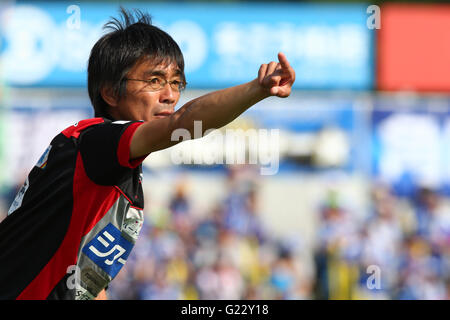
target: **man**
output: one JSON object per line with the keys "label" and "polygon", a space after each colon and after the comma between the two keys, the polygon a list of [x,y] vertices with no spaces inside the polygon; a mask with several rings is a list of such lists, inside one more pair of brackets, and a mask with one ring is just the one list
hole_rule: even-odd
{"label": "man", "polygon": [[96,118],[83,120],[64,130],[54,138],[27,178],[0,227],[0,299],[93,299],[104,294],[104,290],[124,264],[136,240],[142,225],[144,200],[141,183],[141,163],[150,153],[170,147],[178,142],[170,139],[175,129],[186,129],[193,133],[195,121],[202,121],[203,130],[222,127],[232,121],[252,105],[269,96],[288,97],[296,74],[282,53],[277,54],[279,61],[261,65],[257,78],[245,84],[210,93],[190,101],[174,113],[175,107],[185,86],[184,61],[180,48],[168,34],[153,25],[149,16],[138,11],[133,15],[121,8],[122,20],[113,19],[104,26],[113,30],[100,38],[92,49],[88,66],[88,89]]}

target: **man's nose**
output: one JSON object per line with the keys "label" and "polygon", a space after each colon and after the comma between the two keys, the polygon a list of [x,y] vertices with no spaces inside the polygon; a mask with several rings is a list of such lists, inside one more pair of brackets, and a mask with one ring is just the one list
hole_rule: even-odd
{"label": "man's nose", "polygon": [[161,88],[160,93],[160,102],[167,103],[174,103],[176,99],[176,94],[178,93],[174,90],[172,88],[169,83],[165,83],[167,84],[165,86]]}

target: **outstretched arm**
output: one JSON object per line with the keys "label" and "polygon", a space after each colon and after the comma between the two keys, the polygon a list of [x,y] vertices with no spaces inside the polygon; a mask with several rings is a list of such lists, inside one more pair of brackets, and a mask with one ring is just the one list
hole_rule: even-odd
{"label": "outstretched arm", "polygon": [[270,96],[277,96],[283,98],[290,96],[292,86],[295,80],[295,73],[284,54],[279,52],[278,57],[279,61],[261,65],[256,79],[244,84],[212,92],[190,101],[184,105],[176,112],[167,118],[146,122],[137,129],[132,139],[130,149],[130,158],[137,158],[155,151],[167,148],[177,143],[179,141],[171,141],[172,132],[177,129],[187,129],[192,134],[194,130],[194,121],[202,121],[202,127],[203,131],[222,127],[232,121],[254,104]]}

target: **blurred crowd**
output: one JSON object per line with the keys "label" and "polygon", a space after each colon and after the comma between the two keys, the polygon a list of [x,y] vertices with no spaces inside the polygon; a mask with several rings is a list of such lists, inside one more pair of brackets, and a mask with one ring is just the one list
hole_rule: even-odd
{"label": "blurred crowd", "polygon": [[257,207],[257,182],[254,175],[229,170],[228,181],[228,191],[223,201],[206,214],[199,216],[192,212],[192,204],[186,193],[186,184],[180,183],[175,189],[167,209],[151,210],[147,213],[141,234],[125,266],[108,288],[108,296],[112,299],[303,299],[310,298],[311,285],[303,275],[301,260],[296,258],[296,246],[285,239],[273,238],[261,219]]}
{"label": "blurred crowd", "polygon": [[450,299],[450,211],[449,200],[428,188],[419,188],[411,198],[396,197],[387,187],[374,185],[372,189],[370,213],[363,219],[357,219],[354,214],[336,201],[337,196],[332,194],[321,210],[321,226],[318,232],[317,247],[315,251],[316,279],[315,284],[315,298],[330,299],[396,299],[419,300],[430,299],[435,300]]}
{"label": "blurred crowd", "polygon": [[238,174],[230,170],[227,195],[211,212],[200,217],[194,214],[183,184],[178,185],[171,199],[169,208],[158,213],[152,212],[143,228],[141,236],[127,264],[109,288],[109,297],[115,299],[450,299],[450,208],[447,201],[431,189],[421,188],[412,199],[396,197],[387,187],[373,186],[370,204],[370,212],[364,215],[357,215],[340,202],[339,192],[331,191],[317,209],[319,224],[313,247],[306,254],[311,256],[311,264],[305,256],[304,248],[280,236],[275,237],[268,226],[264,225],[257,208],[258,182],[255,176]]}
{"label": "blurred crowd", "polygon": [[329,191],[317,208],[315,213],[318,223],[313,244],[309,247],[300,246],[290,239],[275,235],[261,217],[258,207],[258,176],[244,171],[230,170],[227,177],[227,190],[225,196],[211,211],[201,215],[195,213],[184,182],[176,184],[168,206],[155,208],[150,200],[146,205],[146,219],[139,238],[126,264],[106,291],[111,299],[337,299],[450,299],[450,200],[427,188],[419,188],[412,198],[397,197],[386,186],[373,185],[371,191],[369,211],[362,215],[354,212],[342,201],[338,190]]}

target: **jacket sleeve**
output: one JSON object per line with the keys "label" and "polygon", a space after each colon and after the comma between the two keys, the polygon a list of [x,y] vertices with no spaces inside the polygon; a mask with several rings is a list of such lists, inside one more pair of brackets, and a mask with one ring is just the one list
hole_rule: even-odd
{"label": "jacket sleeve", "polygon": [[114,122],[107,121],[95,125],[84,130],[80,136],[79,143],[79,148],[87,176],[94,182],[101,185],[114,185],[119,183],[123,177],[126,177],[129,172],[140,165],[146,156],[135,159],[130,159],[130,147],[131,139],[135,131],[144,122],[138,121],[118,121]]}

